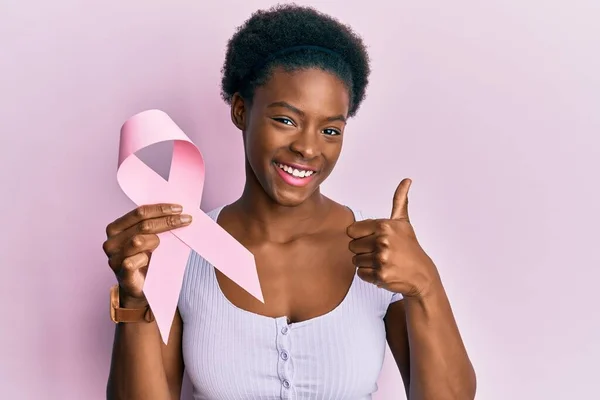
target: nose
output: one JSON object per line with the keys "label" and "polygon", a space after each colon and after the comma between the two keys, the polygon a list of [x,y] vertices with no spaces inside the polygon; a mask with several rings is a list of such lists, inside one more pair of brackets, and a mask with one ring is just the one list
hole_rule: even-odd
{"label": "nose", "polygon": [[295,153],[299,155],[304,159],[311,159],[319,155],[320,151],[319,133],[311,130],[304,130],[292,141],[290,145],[290,149]]}

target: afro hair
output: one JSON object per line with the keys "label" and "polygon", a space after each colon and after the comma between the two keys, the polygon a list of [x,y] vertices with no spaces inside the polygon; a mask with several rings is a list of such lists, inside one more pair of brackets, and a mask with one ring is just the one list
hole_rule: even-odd
{"label": "afro hair", "polygon": [[[338,76],[348,87],[351,98],[349,117],[354,116],[364,98],[370,70],[368,53],[362,39],[348,26],[329,16],[309,7],[286,4],[255,12],[235,33],[229,41],[222,71],[221,96],[230,105],[233,96],[236,92],[251,100],[256,88],[265,84],[274,68],[281,67],[288,71],[310,68],[320,68]],[[285,52],[290,49],[294,51]]]}

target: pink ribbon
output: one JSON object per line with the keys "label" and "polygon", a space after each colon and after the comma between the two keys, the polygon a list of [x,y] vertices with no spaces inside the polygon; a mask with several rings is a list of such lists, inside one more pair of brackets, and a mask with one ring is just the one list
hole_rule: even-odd
{"label": "pink ribbon", "polygon": [[[260,301],[264,302],[253,254],[230,235],[199,208],[202,195],[205,176],[204,160],[200,151],[166,113],[159,110],[148,110],[135,115],[126,121],[121,129],[117,179],[122,191],[137,205],[160,203],[174,203],[183,205],[184,212],[192,216],[192,223],[186,227],[159,234],[160,246],[153,252],[144,287],[144,292],[155,316],[163,341],[167,343],[177,305],[186,266],[191,250],[195,251],[221,272]],[[172,159],[168,181],[164,179],[136,156],[136,152],[153,144],[174,140]]]}

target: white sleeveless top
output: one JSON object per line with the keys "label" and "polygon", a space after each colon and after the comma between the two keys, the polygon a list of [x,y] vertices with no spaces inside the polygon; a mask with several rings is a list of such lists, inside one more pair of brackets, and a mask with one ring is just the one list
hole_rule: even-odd
{"label": "white sleeveless top", "polygon": [[[346,296],[338,306],[327,314],[297,323],[288,323],[286,316],[275,318],[255,314],[237,307],[226,298],[218,284],[214,267],[192,250],[187,266],[178,306],[183,322],[183,355],[187,373],[193,385],[194,400],[269,399],[368,400],[377,389],[377,381],[382,367],[386,343],[386,334],[383,319],[390,303],[402,299],[402,295],[392,293],[360,279],[356,274]],[[208,213],[215,222],[223,206]],[[353,210],[356,221],[364,219],[360,212]]]}

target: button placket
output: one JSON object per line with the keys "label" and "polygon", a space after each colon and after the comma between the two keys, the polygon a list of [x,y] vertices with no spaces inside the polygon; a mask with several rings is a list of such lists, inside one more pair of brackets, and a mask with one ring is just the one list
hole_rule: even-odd
{"label": "button placket", "polygon": [[281,399],[293,399],[293,366],[291,352],[291,331],[286,317],[277,318],[277,338],[276,343],[278,355],[277,366],[278,373],[281,384]]}

